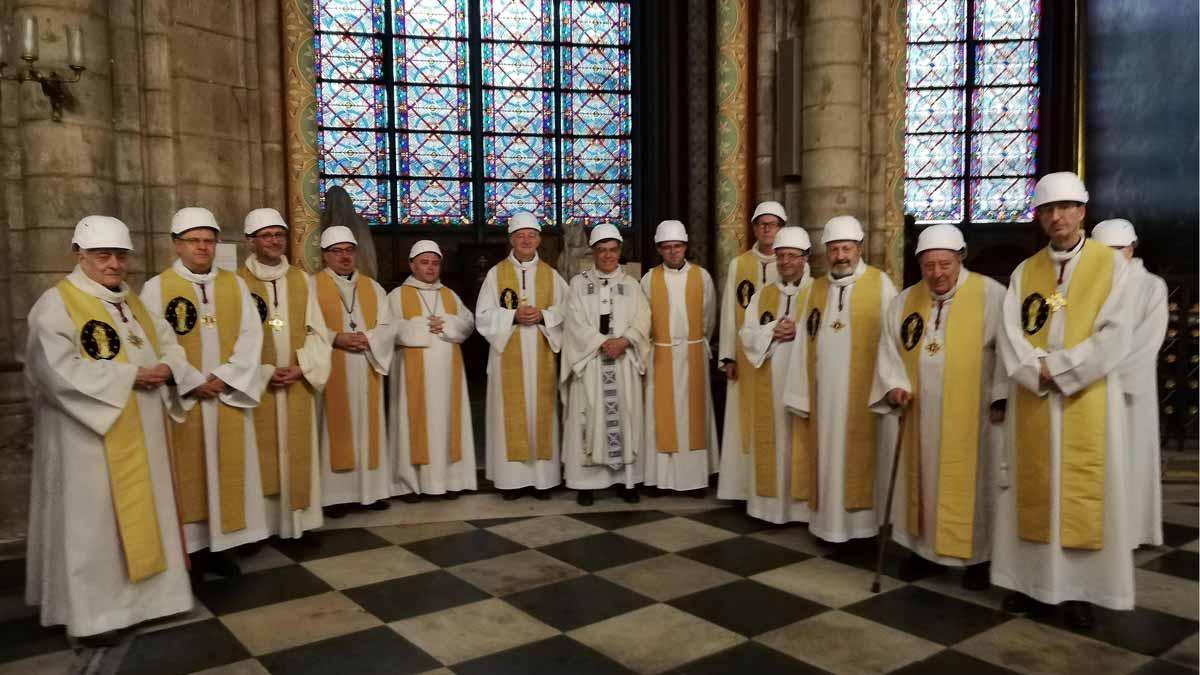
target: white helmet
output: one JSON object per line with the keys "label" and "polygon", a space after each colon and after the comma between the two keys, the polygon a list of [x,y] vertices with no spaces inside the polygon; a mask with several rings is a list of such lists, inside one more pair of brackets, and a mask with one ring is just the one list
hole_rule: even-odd
{"label": "white helmet", "polygon": [[864,236],[864,231],[861,223],[856,217],[846,215],[832,217],[825,225],[822,240],[823,245],[838,241],[849,240],[862,243]]}
{"label": "white helmet", "polygon": [[128,228],[121,220],[112,217],[97,215],[90,215],[80,220],[76,225],[71,243],[83,250],[108,248],[117,249],[133,250],[130,234]]}
{"label": "white helmet", "polygon": [[249,236],[254,234],[260,230],[270,227],[281,227],[288,230],[288,225],[277,210],[272,208],[259,208],[251,211],[244,217],[244,234]]}
{"label": "white helmet", "polygon": [[655,244],[667,242],[688,242],[688,235],[685,226],[681,221],[675,220],[665,220],[658,224],[655,232],[654,239]]}
{"label": "white helmet", "polygon": [[594,227],[589,236],[589,247],[593,246],[602,241],[614,239],[619,242],[624,240],[618,228],[610,224],[601,224]]}
{"label": "white helmet", "polygon": [[776,201],[763,201],[756,206],[751,219],[751,223],[755,222],[760,216],[767,215],[773,215],[779,218],[782,222],[787,223],[787,218],[786,211],[783,205]]}
{"label": "white helmet", "polygon": [[1044,204],[1062,201],[1078,202],[1084,204],[1088,203],[1089,195],[1081,179],[1074,172],[1056,172],[1045,175],[1036,183],[1032,204],[1034,208]]}
{"label": "white helmet", "polygon": [[207,228],[220,232],[220,228],[212,212],[202,207],[185,207],[178,210],[173,217],[170,231],[171,235],[180,235],[192,229]]}
{"label": "white helmet", "polygon": [[802,251],[807,252],[811,250],[811,241],[807,232],[803,227],[795,226],[786,226],[779,229],[774,240],[773,246],[775,250],[786,248],[796,249]]}
{"label": "white helmet", "polygon": [[332,226],[323,231],[320,238],[320,248],[324,250],[340,243],[348,243],[357,246],[358,243],[351,229],[345,226]]}
{"label": "white helmet", "polygon": [[915,252],[917,255],[928,250],[941,249],[959,252],[965,252],[966,246],[964,238],[960,229],[953,225],[945,224],[931,225],[922,230],[919,236]]}
{"label": "white helmet", "polygon": [[431,240],[423,239],[414,243],[410,250],[408,257],[410,261],[419,255],[426,253],[434,253],[443,258],[442,251],[437,243]]}
{"label": "white helmet", "polygon": [[1103,221],[1096,225],[1092,232],[1091,238],[1107,246],[1123,248],[1134,244],[1137,240],[1137,235],[1132,223],[1125,219],[1110,219]]}
{"label": "white helmet", "polygon": [[512,214],[508,219],[507,232],[510,235],[522,229],[533,229],[539,232],[542,230],[541,225],[535,215],[526,211],[519,211]]}

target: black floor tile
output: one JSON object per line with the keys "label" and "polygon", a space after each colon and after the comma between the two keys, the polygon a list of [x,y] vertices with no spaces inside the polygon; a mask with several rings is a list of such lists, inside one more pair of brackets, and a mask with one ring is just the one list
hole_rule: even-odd
{"label": "black floor tile", "polygon": [[497,518],[465,521],[478,528],[483,529],[520,521],[528,519],[530,517],[510,517],[506,518]]}
{"label": "black floor tile", "polygon": [[632,671],[596,651],[565,636],[558,636],[552,638],[465,662],[454,666],[452,671],[459,675],[630,675]]}
{"label": "black floor tile", "polygon": [[[837,545],[834,551],[824,557],[828,559],[869,571],[874,572],[878,561],[877,538],[855,540]],[[938,575],[942,572],[935,565],[918,574],[901,575],[900,570],[901,562],[912,553],[894,542],[889,542],[884,559],[883,573],[887,575],[910,583],[922,579]]]}
{"label": "black floor tile", "polygon": [[0,663],[22,659],[46,653],[67,649],[69,647],[63,626],[42,627],[37,616],[0,622]]}
{"label": "black floor tile", "polygon": [[1188,551],[1175,550],[1151,560],[1139,567],[1143,569],[1159,572],[1196,581],[1200,570],[1200,554]]}
{"label": "black floor tile", "polygon": [[933,656],[892,672],[891,675],[1015,675],[1016,671],[1001,667],[952,650],[945,650]]}
{"label": "black floor tile", "polygon": [[26,561],[23,557],[14,559],[0,560],[0,593],[23,590],[25,583],[25,573]]}
{"label": "black floor tile", "polygon": [[565,632],[653,604],[653,600],[604,579],[590,575],[581,577],[529,590],[505,597],[506,601],[552,627]]}
{"label": "black floor tile", "polygon": [[419,555],[440,567],[448,567],[526,550],[524,546],[495,534],[480,529],[457,534],[406,544],[402,547]]}
{"label": "black floor tile", "polygon": [[649,510],[641,511],[627,511],[584,513],[567,514],[572,517],[597,527],[608,530],[612,530],[660,520],[671,517],[671,515],[660,511]]}
{"label": "black floor tile", "polygon": [[1009,614],[915,586],[904,586],[843,608],[842,610],[923,638],[948,646],[1006,622],[1012,618]]}
{"label": "black floor tile", "polygon": [[274,675],[327,675],[333,673],[352,673],[356,675],[407,675],[439,668],[439,662],[386,626],[308,644],[259,657],[259,661]]}
{"label": "black floor tile", "polygon": [[732,648],[668,671],[665,675],[727,675],[738,673],[757,675],[827,675],[827,671],[805,663],[756,642],[749,641]]}
{"label": "black floor tile", "polygon": [[606,532],[542,547],[538,550],[564,561],[588,572],[594,572],[611,567],[630,563],[665,554],[661,550],[610,532]]}
{"label": "black floor tile", "polygon": [[1151,656],[1158,656],[1196,632],[1200,626],[1197,622],[1138,606],[1132,611],[1116,611],[1094,606],[1093,610],[1095,619],[1094,626],[1089,629],[1074,629],[1067,626],[1061,608],[1041,616],[1032,617],[1034,620],[1117,646],[1127,650]]}
{"label": "black floor tile", "polygon": [[330,586],[300,565],[289,565],[243,575],[235,578],[213,578],[192,587],[196,598],[215,615],[222,615],[318,594],[331,590]]}
{"label": "black floor tile", "polygon": [[1196,675],[1196,670],[1187,668],[1177,664],[1161,660],[1155,660],[1149,662],[1140,668],[1132,672],[1130,675]]}
{"label": "black floor tile", "polygon": [[248,658],[250,654],[246,649],[218,619],[210,619],[137,636],[124,657],[117,672],[121,675],[181,675],[228,664]]}
{"label": "black floor tile", "polygon": [[747,537],[738,537],[680,552],[679,555],[743,576],[749,576],[808,559],[809,555],[773,544]]}
{"label": "black floor tile", "polygon": [[273,539],[270,545],[296,562],[304,562],[323,558],[393,545],[390,542],[372,533],[360,528],[328,530],[306,532],[303,539]]}
{"label": "black floor tile", "polygon": [[438,611],[489,598],[490,595],[442,570],[431,572],[344,590],[342,593],[386,623]]}
{"label": "black floor tile", "polygon": [[672,600],[668,604],[740,634],[752,637],[829,610],[824,606],[749,580],[741,580]]}
{"label": "black floor tile", "polygon": [[1163,522],[1163,527],[1164,545],[1175,548],[1191,542],[1200,539],[1200,529],[1193,527],[1167,522]]}
{"label": "black floor tile", "polygon": [[699,513],[685,515],[685,517],[707,524],[740,534],[748,534],[773,528],[771,523],[747,515],[744,508],[721,508]]}

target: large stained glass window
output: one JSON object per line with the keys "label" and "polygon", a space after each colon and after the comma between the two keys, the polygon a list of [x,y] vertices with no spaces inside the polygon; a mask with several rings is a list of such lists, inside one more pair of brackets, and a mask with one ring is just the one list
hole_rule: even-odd
{"label": "large stained glass window", "polygon": [[611,0],[318,0],[314,2],[320,191],[336,183],[346,188],[365,217],[375,225],[430,226],[485,224],[499,227],[514,210],[531,210],[546,224],[631,224],[631,149],[630,2]]}
{"label": "large stained glass window", "polygon": [[1038,42],[1041,13],[1041,0],[909,0],[907,29],[906,164],[905,209],[921,223],[1007,222],[1028,220],[1036,170],[1039,90],[1038,85]]}

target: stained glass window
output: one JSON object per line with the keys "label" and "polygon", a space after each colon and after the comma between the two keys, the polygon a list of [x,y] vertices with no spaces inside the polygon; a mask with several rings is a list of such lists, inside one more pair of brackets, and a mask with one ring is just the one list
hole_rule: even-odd
{"label": "stained glass window", "polygon": [[546,224],[631,224],[631,151],[630,2],[614,0],[317,0],[314,4],[320,192],[335,184],[344,186],[370,223],[427,226],[485,224],[499,227],[514,210],[531,210]]}
{"label": "stained glass window", "polygon": [[905,153],[905,208],[920,223],[1008,222],[1028,220],[1032,215],[1030,206],[1036,171],[1039,92],[1038,83],[1038,41],[1041,17],[1041,0],[908,0],[908,42]]}

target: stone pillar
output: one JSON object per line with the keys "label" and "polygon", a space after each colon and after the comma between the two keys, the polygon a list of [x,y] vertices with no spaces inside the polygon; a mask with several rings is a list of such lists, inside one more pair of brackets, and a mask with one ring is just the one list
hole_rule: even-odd
{"label": "stone pillar", "polygon": [[281,52],[282,48],[280,18],[280,2],[256,2],[257,52],[259,80],[259,92],[262,181],[261,206],[269,206],[286,214],[286,165],[284,153],[283,106],[283,82]]}
{"label": "stone pillar", "polygon": [[[809,229],[814,241],[819,243],[824,223],[833,215],[848,214],[864,219],[866,215],[864,184],[865,178],[860,154],[863,146],[864,9],[862,0],[809,0],[805,6],[803,57],[803,106],[802,203],[798,215],[792,218]],[[819,273],[824,271],[823,251],[817,244],[814,248],[814,266]]]}
{"label": "stone pillar", "polygon": [[710,270],[714,268],[713,248],[710,241],[713,220],[712,199],[712,155],[708,152],[712,139],[711,123],[712,103],[709,78],[711,73],[713,57],[711,4],[709,0],[688,0],[687,11],[688,30],[687,57],[688,101],[688,146],[694,150],[689,155],[688,177],[690,184],[687,223],[689,234],[689,251],[691,258]]}
{"label": "stone pillar", "polygon": [[172,0],[144,0],[139,2],[142,51],[141,57],[142,79],[143,140],[146,166],[145,186],[148,196],[146,207],[147,268],[156,272],[161,271],[174,259],[174,252],[169,236],[171,218],[178,207],[176,172],[175,119],[174,94],[172,82]]}

